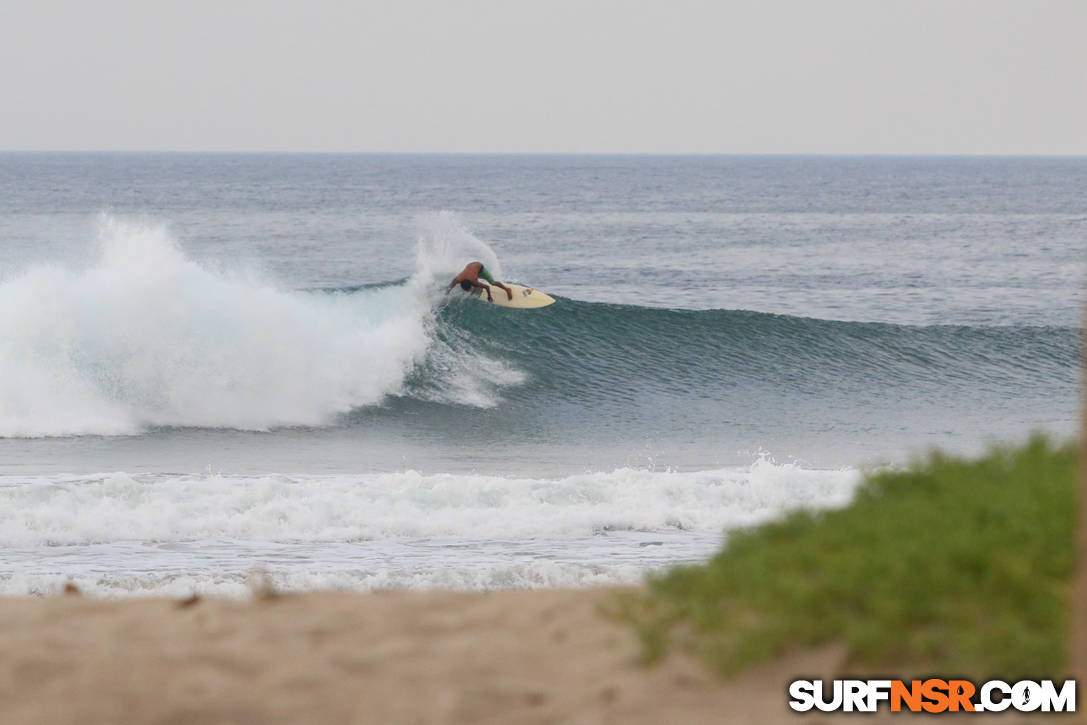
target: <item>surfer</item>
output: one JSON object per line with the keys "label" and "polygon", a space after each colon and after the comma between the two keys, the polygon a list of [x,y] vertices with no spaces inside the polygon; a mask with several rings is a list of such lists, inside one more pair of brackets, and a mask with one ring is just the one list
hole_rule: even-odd
{"label": "surfer", "polygon": [[447,289],[447,295],[458,283],[464,291],[469,291],[473,286],[485,290],[487,294],[488,301],[493,301],[489,285],[479,282],[480,276],[489,283],[506,291],[511,302],[513,298],[512,290],[501,282],[496,282],[480,261],[470,263],[452,280]]}

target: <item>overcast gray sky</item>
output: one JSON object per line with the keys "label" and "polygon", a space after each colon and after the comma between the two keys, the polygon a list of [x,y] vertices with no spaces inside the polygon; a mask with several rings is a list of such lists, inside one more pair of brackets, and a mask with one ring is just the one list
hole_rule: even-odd
{"label": "overcast gray sky", "polygon": [[632,2],[577,0],[382,1],[100,0],[88,2],[0,0],[0,149],[561,152],[1087,154],[1087,0],[780,0]]}

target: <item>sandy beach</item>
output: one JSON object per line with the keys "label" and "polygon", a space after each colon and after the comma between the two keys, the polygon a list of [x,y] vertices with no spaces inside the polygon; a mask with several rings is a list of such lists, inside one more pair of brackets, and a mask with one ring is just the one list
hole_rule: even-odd
{"label": "sandy beach", "polygon": [[[653,668],[637,665],[633,634],[600,614],[614,589],[473,594],[441,592],[356,595],[325,593],[256,597],[251,600],[100,600],[78,596],[0,600],[0,723],[186,723],[749,723],[854,721],[857,716],[798,715],[787,710],[786,683],[796,677],[830,677],[842,666],[845,651],[836,645],[779,659],[723,683],[686,657],[675,655]],[[882,712],[868,720],[881,722],[909,716]],[[1018,722],[1022,716],[1000,717],[1000,723]]]}
{"label": "sandy beach", "polygon": [[799,720],[786,710],[785,681],[796,674],[832,670],[842,654],[836,647],[775,663],[723,685],[687,658],[674,656],[651,669],[637,665],[633,634],[599,614],[611,590],[466,593],[310,594],[236,600],[202,600],[187,604],[166,600],[97,600],[78,596],[0,600],[0,722],[11,723],[757,723]]}

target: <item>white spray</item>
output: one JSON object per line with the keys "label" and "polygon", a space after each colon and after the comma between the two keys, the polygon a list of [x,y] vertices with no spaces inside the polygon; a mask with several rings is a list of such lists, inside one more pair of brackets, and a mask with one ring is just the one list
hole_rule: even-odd
{"label": "white spray", "polygon": [[[89,269],[72,270],[56,265],[37,266],[0,283],[0,437],[137,433],[149,426],[227,427],[259,430],[288,425],[326,425],[342,412],[377,403],[401,390],[405,377],[431,350],[437,275],[467,235],[451,217],[437,216],[430,240],[420,239],[419,270],[407,284],[344,294],[317,294],[279,289],[251,276],[213,272],[186,258],[164,227],[127,222],[104,216],[100,222],[101,255]],[[495,399],[469,384],[463,404],[494,405]],[[465,382],[453,380],[447,391],[453,398]],[[479,367],[461,358],[458,368]]]}

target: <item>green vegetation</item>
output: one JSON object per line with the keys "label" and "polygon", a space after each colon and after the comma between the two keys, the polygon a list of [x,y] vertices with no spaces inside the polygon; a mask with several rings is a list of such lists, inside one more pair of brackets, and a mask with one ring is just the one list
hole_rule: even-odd
{"label": "green vegetation", "polygon": [[978,461],[964,461],[937,452],[903,470],[868,475],[848,509],[820,513],[800,512],[773,524],[730,534],[726,547],[705,565],[677,568],[650,581],[649,593],[625,595],[618,603],[618,615],[633,622],[641,638],[645,658],[652,662],[674,647],[688,650],[725,675],[793,649],[836,641],[847,643],[853,670],[906,676],[937,673],[957,676],[1018,678],[1059,676],[1065,663],[1070,581],[1074,565],[1078,451],[1074,445],[1055,447],[1039,436],[1020,448],[994,450]]}

